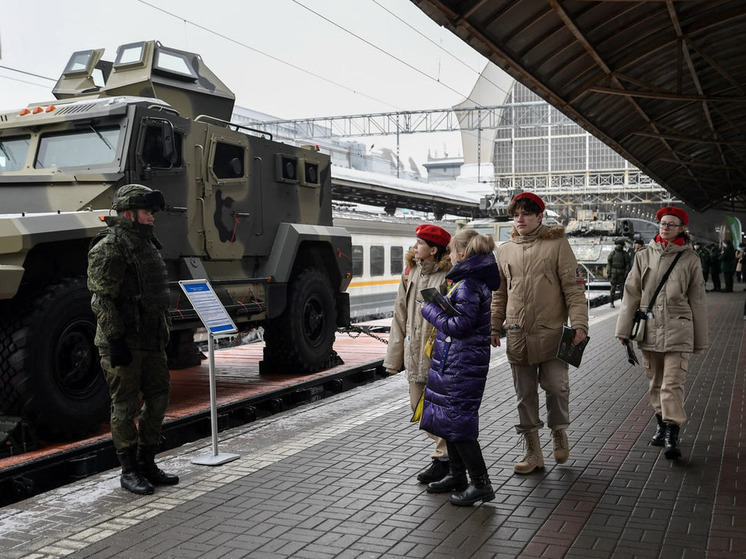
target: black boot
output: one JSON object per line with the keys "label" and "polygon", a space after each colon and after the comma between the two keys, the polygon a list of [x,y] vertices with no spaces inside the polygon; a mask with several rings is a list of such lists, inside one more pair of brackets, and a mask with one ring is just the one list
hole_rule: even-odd
{"label": "black boot", "polygon": [[117,451],[117,457],[122,467],[122,472],[120,478],[121,487],[133,493],[143,495],[149,495],[154,493],[154,488],[152,484],[139,473],[136,466],[135,453],[135,448],[129,448],[121,451]]}
{"label": "black boot", "polygon": [[678,439],[680,427],[677,425],[668,423],[667,426],[665,436],[665,449],[664,454],[667,459],[676,459],[682,456],[679,448]]}
{"label": "black boot", "polygon": [[665,442],[666,428],[666,423],[664,422],[661,414],[656,413],[655,416],[657,421],[657,425],[655,433],[650,442],[650,445],[655,446],[664,446]]}
{"label": "black boot", "polygon": [[179,478],[177,475],[169,474],[163,471],[156,465],[154,460],[157,452],[157,447],[147,447],[139,446],[137,450],[137,463],[140,473],[153,485],[175,485],[179,483]]}
{"label": "black boot", "polygon": [[433,459],[431,465],[426,469],[417,475],[418,481],[422,483],[429,483],[441,480],[449,473],[449,460],[443,460]]}
{"label": "black boot", "polygon": [[453,504],[459,506],[470,506],[479,501],[487,502],[492,501],[495,497],[495,493],[487,473],[474,478],[465,490],[451,495],[449,501]]}
{"label": "black boot", "polygon": [[447,448],[449,456],[449,472],[442,479],[429,483],[427,489],[427,493],[444,493],[464,490],[468,485],[468,481],[466,475],[466,467],[457,447],[454,443],[446,441]]}

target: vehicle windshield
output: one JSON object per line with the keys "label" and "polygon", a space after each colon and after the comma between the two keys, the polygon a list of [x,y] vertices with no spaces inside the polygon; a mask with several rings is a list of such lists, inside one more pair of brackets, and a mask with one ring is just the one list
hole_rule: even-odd
{"label": "vehicle windshield", "polygon": [[116,160],[123,130],[116,126],[102,127],[91,126],[84,128],[58,133],[53,133],[42,136],[40,140],[38,154],[33,167],[39,169],[81,167],[88,167],[111,164]]}
{"label": "vehicle windshield", "polygon": [[16,171],[24,167],[30,142],[30,136],[15,136],[17,137],[0,138],[0,173]]}
{"label": "vehicle windshield", "polygon": [[571,246],[577,260],[582,262],[595,261],[599,260],[601,253],[601,245],[578,245],[576,244]]}

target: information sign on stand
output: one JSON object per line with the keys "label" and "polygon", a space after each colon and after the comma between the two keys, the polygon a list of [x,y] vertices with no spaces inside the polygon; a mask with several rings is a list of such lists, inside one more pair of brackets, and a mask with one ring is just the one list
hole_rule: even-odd
{"label": "information sign on stand", "polygon": [[233,334],[237,332],[237,328],[207,280],[181,280],[179,284],[195,310],[208,332],[209,379],[213,454],[192,458],[191,463],[205,465],[218,465],[238,459],[241,455],[235,454],[218,452],[218,432],[215,371],[214,360],[214,338]]}

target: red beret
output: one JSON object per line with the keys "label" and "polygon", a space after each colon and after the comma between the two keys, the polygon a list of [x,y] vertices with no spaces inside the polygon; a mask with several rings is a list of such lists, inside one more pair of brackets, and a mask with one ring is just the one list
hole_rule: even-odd
{"label": "red beret", "polygon": [[685,210],[671,206],[667,206],[660,209],[656,214],[656,220],[660,222],[661,218],[666,215],[672,215],[680,219],[683,225],[687,225],[689,220],[689,216]]}
{"label": "red beret", "polygon": [[424,224],[417,226],[415,232],[416,236],[430,242],[443,247],[447,247],[450,240],[451,236],[446,230],[439,226],[435,225]]}
{"label": "red beret", "polygon": [[529,192],[524,192],[515,196],[513,200],[516,201],[522,199],[528,199],[532,201],[537,204],[543,213],[545,209],[545,205],[542,199],[537,195],[533,193]]}

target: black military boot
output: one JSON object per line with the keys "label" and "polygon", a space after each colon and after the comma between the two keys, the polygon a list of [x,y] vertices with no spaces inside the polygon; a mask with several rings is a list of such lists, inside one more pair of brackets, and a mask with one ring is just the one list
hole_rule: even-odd
{"label": "black military boot", "polygon": [[154,488],[152,484],[140,474],[136,466],[135,453],[135,448],[129,448],[121,451],[117,451],[117,457],[122,467],[122,472],[120,478],[121,487],[133,493],[143,495],[149,495],[154,493]]}
{"label": "black military boot", "polygon": [[147,447],[139,446],[137,450],[137,463],[140,473],[153,485],[175,485],[179,483],[179,478],[177,475],[169,474],[163,471],[156,465],[154,460],[157,452],[157,447]]}
{"label": "black military boot", "polygon": [[422,483],[429,483],[441,480],[449,473],[449,460],[443,460],[433,459],[431,465],[426,469],[417,475],[418,481]]}
{"label": "black military boot", "polygon": [[667,459],[678,459],[682,454],[679,448],[678,439],[680,427],[677,425],[668,423],[666,428],[665,437],[665,449],[664,454]]}
{"label": "black military boot", "polygon": [[479,501],[485,502],[492,501],[495,497],[495,493],[488,475],[485,473],[481,475],[473,477],[472,481],[464,491],[454,493],[448,500],[453,504],[459,506],[470,506]]}
{"label": "black military boot", "polygon": [[664,446],[665,442],[666,427],[666,423],[664,422],[661,414],[656,413],[655,416],[657,421],[657,425],[655,433],[650,442],[650,445],[655,446]]}

